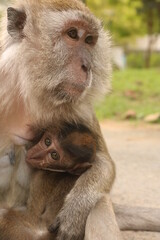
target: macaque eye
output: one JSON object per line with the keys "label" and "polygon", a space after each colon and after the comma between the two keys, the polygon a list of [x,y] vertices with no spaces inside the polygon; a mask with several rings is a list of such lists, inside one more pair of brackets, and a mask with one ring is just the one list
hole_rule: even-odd
{"label": "macaque eye", "polygon": [[51,143],[51,139],[47,138],[45,140],[45,144],[48,148],[50,146],[52,142]]}
{"label": "macaque eye", "polygon": [[51,151],[51,156],[53,160],[59,160],[60,158],[59,154],[55,151],[53,151],[52,153]]}
{"label": "macaque eye", "polygon": [[74,39],[78,39],[78,33],[77,29],[73,28],[71,29],[67,32],[67,33],[70,38]]}
{"label": "macaque eye", "polygon": [[94,39],[93,36],[90,35],[86,37],[85,42],[85,43],[89,44],[93,44],[94,43]]}

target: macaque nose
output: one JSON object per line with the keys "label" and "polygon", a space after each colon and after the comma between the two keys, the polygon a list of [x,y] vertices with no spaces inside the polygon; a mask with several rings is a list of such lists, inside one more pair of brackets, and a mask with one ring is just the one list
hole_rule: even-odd
{"label": "macaque nose", "polygon": [[76,88],[75,90],[80,92],[84,91],[85,88],[89,86],[90,82],[90,75],[91,67],[89,62],[84,59],[78,58],[74,58],[69,65],[68,71],[69,69],[69,71],[72,75],[71,79],[74,79],[73,82],[74,87],[76,84]]}
{"label": "macaque nose", "polygon": [[47,154],[45,150],[40,150],[38,151],[34,152],[36,153],[32,153],[32,159],[37,159],[37,160],[45,158]]}
{"label": "macaque nose", "polygon": [[87,73],[89,71],[89,67],[87,67],[87,66],[83,64],[81,67],[84,72]]}

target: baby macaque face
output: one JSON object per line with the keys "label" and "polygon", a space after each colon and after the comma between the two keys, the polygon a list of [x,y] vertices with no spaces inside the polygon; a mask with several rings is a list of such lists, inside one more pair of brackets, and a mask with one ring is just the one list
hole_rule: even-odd
{"label": "baby macaque face", "polygon": [[96,144],[94,139],[91,134],[87,133],[73,132],[64,137],[60,137],[56,134],[53,134],[48,131],[46,131],[38,143],[29,149],[28,151],[26,160],[28,164],[34,168],[58,172],[67,172],[75,175],[79,175],[86,171],[87,169],[91,167],[94,160],[95,160],[96,148]]}

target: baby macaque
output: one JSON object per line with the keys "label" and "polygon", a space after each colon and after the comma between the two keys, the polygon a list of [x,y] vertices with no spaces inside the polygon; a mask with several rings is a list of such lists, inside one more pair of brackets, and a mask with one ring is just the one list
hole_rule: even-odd
{"label": "baby macaque", "polygon": [[38,143],[29,149],[26,160],[28,164],[34,168],[53,171],[58,172],[67,172],[76,175],[80,175],[84,172],[91,167],[96,155],[96,141],[92,133],[80,125],[79,129],[83,128],[83,132],[77,129],[74,129],[71,124],[69,127],[69,132],[66,134],[65,130],[60,131],[60,133],[56,133],[56,131],[45,131]]}
{"label": "baby macaque", "polygon": [[[71,124],[65,123],[60,130],[51,126],[44,130],[36,129],[35,134],[36,138],[27,147],[28,151],[26,160],[28,164],[34,168],[31,178],[29,194],[26,200],[26,204],[23,208],[9,209],[9,211],[3,209],[2,216],[0,214],[0,240],[19,240],[23,239],[32,240],[56,240],[57,232],[55,229],[54,233],[49,233],[48,228],[51,232],[54,227],[50,228],[51,225],[55,220],[57,229],[59,219],[57,217],[63,207],[66,197],[71,192],[79,177],[82,173],[92,166],[92,163],[96,161],[97,139],[95,135],[86,127],[80,124]],[[40,171],[42,170],[50,170],[48,171]]]}

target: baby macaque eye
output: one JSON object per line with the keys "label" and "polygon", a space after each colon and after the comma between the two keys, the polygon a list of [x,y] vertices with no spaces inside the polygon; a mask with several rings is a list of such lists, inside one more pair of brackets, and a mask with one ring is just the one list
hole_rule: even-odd
{"label": "baby macaque eye", "polygon": [[73,29],[70,29],[67,33],[70,38],[74,39],[78,39],[78,32],[76,28],[71,28]]}
{"label": "baby macaque eye", "polygon": [[50,138],[46,138],[45,140],[45,144],[48,148],[50,146],[52,142]]}
{"label": "baby macaque eye", "polygon": [[51,151],[51,156],[53,160],[59,160],[60,158],[59,154],[55,151],[53,151],[52,153]]}
{"label": "baby macaque eye", "polygon": [[89,44],[93,44],[94,43],[94,39],[93,36],[90,35],[86,37],[85,42],[85,43]]}

